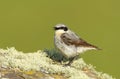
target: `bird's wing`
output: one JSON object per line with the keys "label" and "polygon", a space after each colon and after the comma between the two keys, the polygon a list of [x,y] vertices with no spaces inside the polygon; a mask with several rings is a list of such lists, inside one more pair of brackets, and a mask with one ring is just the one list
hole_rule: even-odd
{"label": "bird's wing", "polygon": [[80,38],[74,33],[68,34],[70,33],[63,33],[61,36],[62,41],[66,44],[69,45],[75,45],[76,47],[79,46],[84,47],[88,47],[97,48],[97,47],[88,43],[82,39]]}

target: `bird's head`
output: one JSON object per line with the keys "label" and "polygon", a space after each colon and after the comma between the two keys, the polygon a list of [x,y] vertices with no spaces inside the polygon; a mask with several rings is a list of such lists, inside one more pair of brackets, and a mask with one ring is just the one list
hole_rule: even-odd
{"label": "bird's head", "polygon": [[66,25],[62,24],[57,24],[54,28],[55,31],[61,30],[66,31],[68,31],[68,29]]}
{"label": "bird's head", "polygon": [[66,25],[62,24],[58,24],[54,27],[55,33],[56,35],[60,35],[68,31],[68,27]]}

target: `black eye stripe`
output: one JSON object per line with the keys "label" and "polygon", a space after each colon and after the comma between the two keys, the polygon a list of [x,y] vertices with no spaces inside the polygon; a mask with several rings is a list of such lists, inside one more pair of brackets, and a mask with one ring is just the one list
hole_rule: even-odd
{"label": "black eye stripe", "polygon": [[61,29],[56,27],[53,29],[57,30]]}
{"label": "black eye stripe", "polygon": [[67,27],[54,27],[55,30],[64,29],[62,30],[66,31],[69,29]]}

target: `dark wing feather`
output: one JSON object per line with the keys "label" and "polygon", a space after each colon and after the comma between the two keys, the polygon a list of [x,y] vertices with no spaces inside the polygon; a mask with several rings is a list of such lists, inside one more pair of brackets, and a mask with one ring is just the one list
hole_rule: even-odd
{"label": "dark wing feather", "polygon": [[73,34],[63,33],[61,36],[62,41],[66,44],[69,45],[75,45],[77,48],[77,46],[90,47],[96,48],[99,49],[97,47],[88,43],[82,39],[77,37],[77,35]]}

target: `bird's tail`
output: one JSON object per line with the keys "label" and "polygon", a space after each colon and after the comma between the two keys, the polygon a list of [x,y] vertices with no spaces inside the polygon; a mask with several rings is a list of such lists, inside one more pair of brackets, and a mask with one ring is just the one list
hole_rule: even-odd
{"label": "bird's tail", "polygon": [[96,46],[92,45],[93,48],[95,48],[95,50],[102,50],[102,49]]}

